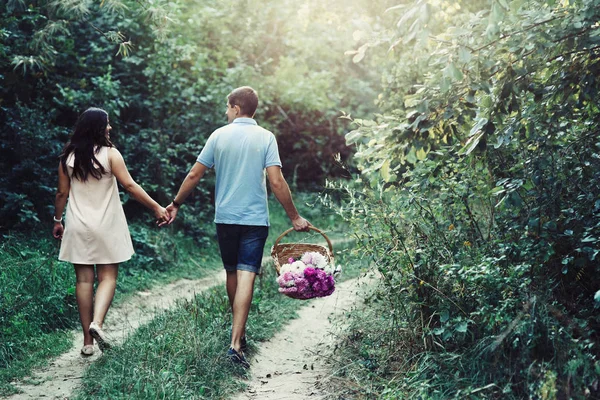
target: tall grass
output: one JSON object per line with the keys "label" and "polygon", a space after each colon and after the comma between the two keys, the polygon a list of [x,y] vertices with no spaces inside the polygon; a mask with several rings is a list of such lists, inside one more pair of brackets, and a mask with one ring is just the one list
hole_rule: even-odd
{"label": "tall grass", "polygon": [[[75,295],[75,278],[72,264],[57,261],[58,243],[47,235],[4,234],[0,247],[0,396],[14,393],[15,389],[9,382],[30,374],[31,368],[45,363],[48,359],[69,349],[72,341],[70,331],[79,326]],[[171,229],[161,231],[138,224],[132,224],[131,232],[137,254],[131,260],[121,265],[115,304],[124,300],[130,293],[179,278],[198,278],[205,275],[210,266],[215,267],[218,256],[215,243],[209,240],[200,249],[195,240],[176,233]],[[38,230],[45,233],[47,228]]]}
{"label": "tall grass", "polygon": [[29,241],[17,236],[4,236],[0,248],[0,395],[5,395],[15,391],[8,383],[16,377],[22,376],[41,359],[59,354],[70,346],[70,336],[55,331],[72,328],[76,320],[77,312],[74,300],[74,289],[71,275],[72,271],[68,265],[58,262],[53,256],[56,252],[55,244],[48,239]]}

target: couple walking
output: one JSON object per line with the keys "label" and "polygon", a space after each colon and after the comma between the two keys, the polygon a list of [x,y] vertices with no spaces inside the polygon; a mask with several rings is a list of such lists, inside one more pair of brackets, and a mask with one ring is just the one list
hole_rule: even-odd
{"label": "couple walking", "polygon": [[[226,288],[233,316],[230,347],[227,354],[232,362],[248,367],[244,354],[246,344],[245,329],[252,298],[255,278],[260,269],[263,251],[268,233],[269,220],[265,171],[272,191],[283,207],[296,231],[308,231],[310,223],[298,214],[287,183],[282,174],[276,139],[272,133],[258,126],[253,117],[258,105],[257,92],[249,87],[239,87],[227,96],[227,124],[212,133],[172,202],[165,209],[151,198],[131,177],[121,155],[111,142],[108,113],[100,109],[90,108],[80,116],[71,139],[60,156],[59,179],[55,205],[53,236],[62,240],[58,259],[74,263],[76,278],[76,296],[84,340],[81,354],[92,355],[94,338],[102,351],[111,346],[101,327],[114,296],[119,264],[131,258],[134,252],[124,213],[118,194],[117,181],[137,200],[153,212],[159,226],[172,223],[184,202],[208,169],[214,168],[216,173],[215,221],[220,252],[226,275]],[[95,271],[99,280],[95,298],[93,288]],[[66,206],[66,229],[62,223],[62,216]]]}

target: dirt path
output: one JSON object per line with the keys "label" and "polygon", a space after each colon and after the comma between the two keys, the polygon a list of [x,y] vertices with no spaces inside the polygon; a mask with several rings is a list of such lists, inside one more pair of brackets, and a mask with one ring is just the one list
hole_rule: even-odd
{"label": "dirt path", "polygon": [[259,399],[264,400],[319,399],[324,398],[327,393],[319,389],[319,381],[330,372],[325,362],[332,353],[332,346],[335,342],[334,328],[341,327],[335,320],[349,310],[359,297],[359,293],[367,288],[370,277],[359,280],[354,279],[338,285],[334,294],[328,297],[312,300],[304,305],[299,300],[299,318],[292,321],[272,339],[261,345],[257,355],[252,358],[251,363],[252,378],[246,391],[235,398],[235,400]]}
{"label": "dirt path", "polygon": [[[116,343],[120,343],[130,334],[141,325],[151,320],[157,311],[172,307],[178,299],[192,299],[195,294],[215,285],[224,284],[226,275],[220,270],[205,278],[197,280],[180,280],[168,285],[155,288],[150,291],[137,293],[122,304],[110,309],[104,327]],[[22,393],[7,398],[10,399],[69,399],[80,383],[83,372],[86,367],[102,355],[96,346],[94,356],[84,358],[80,354],[80,348],[82,344],[82,335],[79,329],[73,332],[73,348],[53,361],[46,367],[38,371],[25,381],[15,384]]]}
{"label": "dirt path", "polygon": [[[259,352],[252,359],[252,378],[247,391],[237,396],[238,400],[261,398],[265,399],[320,399],[326,394],[317,388],[319,381],[328,371],[325,361],[330,354],[335,338],[331,333],[334,327],[332,320],[350,309],[358,294],[367,285],[369,278],[352,280],[339,284],[332,296],[307,302],[298,301],[300,318],[293,320],[271,340],[261,344]],[[122,304],[111,309],[105,324],[105,329],[116,343],[121,343],[140,326],[150,321],[158,311],[172,307],[178,299],[192,299],[194,295],[216,285],[224,285],[225,274],[220,270],[210,276],[197,280],[180,280],[168,285],[155,288],[150,291],[137,293]],[[96,346],[94,356],[84,358],[80,354],[82,339],[80,330],[73,331],[73,346],[70,351],[60,356],[45,367],[37,371],[29,378],[15,384],[22,393],[5,398],[10,400],[21,399],[69,399],[81,383],[83,373],[87,367],[102,355]]]}

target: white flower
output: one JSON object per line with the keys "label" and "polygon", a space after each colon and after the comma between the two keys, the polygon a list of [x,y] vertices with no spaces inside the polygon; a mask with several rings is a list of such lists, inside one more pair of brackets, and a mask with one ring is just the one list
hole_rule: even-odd
{"label": "white flower", "polygon": [[331,275],[335,272],[335,268],[334,265],[329,264],[325,266],[324,270],[327,274]]}
{"label": "white flower", "polygon": [[306,264],[310,264],[316,268],[323,269],[327,266],[327,261],[325,257],[321,254],[317,252],[307,252],[301,257],[302,261]]}
{"label": "white flower", "polygon": [[291,271],[294,272],[303,272],[306,267],[305,263],[304,263],[301,261],[295,261],[295,262],[291,264]]}
{"label": "white flower", "polygon": [[291,264],[285,263],[287,264],[283,264],[280,269],[280,274],[282,274],[286,272],[290,272],[292,271]]}
{"label": "white flower", "polygon": [[295,281],[291,280],[284,282],[284,286],[287,287],[294,287],[295,285]]}

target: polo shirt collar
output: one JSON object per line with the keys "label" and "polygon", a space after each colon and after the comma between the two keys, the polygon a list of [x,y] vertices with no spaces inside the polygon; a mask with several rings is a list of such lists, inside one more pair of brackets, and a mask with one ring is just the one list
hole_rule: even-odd
{"label": "polo shirt collar", "polygon": [[234,124],[246,124],[257,125],[257,122],[252,118],[242,117],[240,117],[235,119],[231,122]]}

